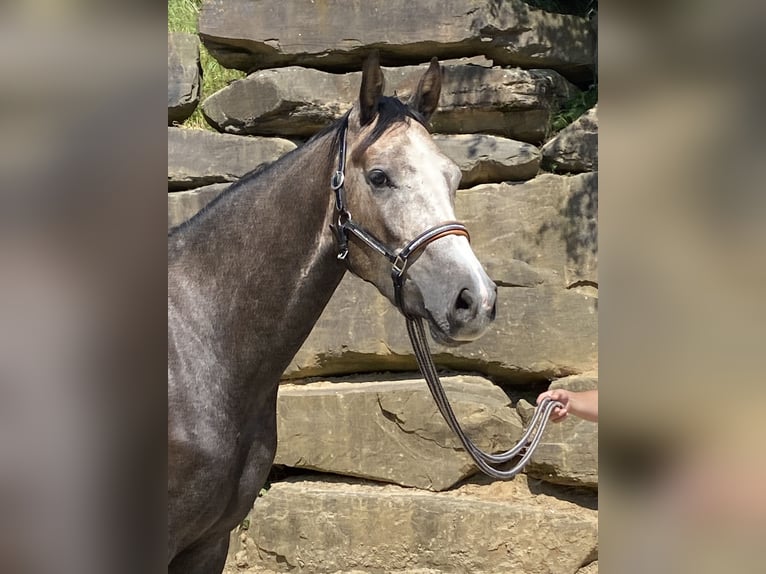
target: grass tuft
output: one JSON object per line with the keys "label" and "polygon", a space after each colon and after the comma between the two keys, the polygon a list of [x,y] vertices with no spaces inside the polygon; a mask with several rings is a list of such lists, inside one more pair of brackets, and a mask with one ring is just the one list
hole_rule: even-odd
{"label": "grass tuft", "polygon": [[197,33],[198,29],[198,13],[201,0],[169,0],[168,5],[168,30],[178,32]]}
{"label": "grass tuft", "polygon": [[[246,77],[244,72],[223,67],[211,56],[205,47],[200,45],[200,64],[202,74],[200,92],[200,103],[206,98],[235,80]],[[202,0],[168,0],[168,31],[198,34],[198,25],[199,11]],[[201,112],[201,105],[198,106],[192,116],[183,123],[181,127],[204,129],[215,131],[207,122]]]}
{"label": "grass tuft", "polygon": [[598,102],[598,85],[593,85],[589,89],[578,94],[561,105],[560,109],[551,117],[550,133],[550,137],[560,131],[573,122],[590,109]]}

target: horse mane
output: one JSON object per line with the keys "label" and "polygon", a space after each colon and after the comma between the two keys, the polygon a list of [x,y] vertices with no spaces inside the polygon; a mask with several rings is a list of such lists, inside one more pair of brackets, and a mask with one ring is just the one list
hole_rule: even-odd
{"label": "horse mane", "polygon": [[[247,186],[255,180],[282,166],[292,156],[303,151],[312,143],[322,139],[328,134],[333,133],[326,155],[328,165],[333,166],[340,148],[340,139],[343,129],[349,123],[350,109],[341,118],[327,126],[315,134],[304,144],[289,152],[270,164],[260,166],[243,175],[240,179],[232,183],[191,218],[168,230],[168,237],[173,236],[194,224],[221,201],[241,188]],[[410,117],[427,128],[426,120],[423,116],[396,97],[385,96],[380,98],[378,103],[377,118],[372,130],[361,143],[355,152],[355,156],[363,153],[393,125],[402,122],[409,122]]]}

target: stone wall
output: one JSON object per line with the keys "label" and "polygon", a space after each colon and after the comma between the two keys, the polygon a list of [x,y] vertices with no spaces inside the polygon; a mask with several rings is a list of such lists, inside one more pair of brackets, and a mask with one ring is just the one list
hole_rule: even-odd
{"label": "stone wall", "polygon": [[[361,63],[372,48],[380,50],[388,93],[406,97],[432,55],[442,59],[445,80],[439,109],[430,123],[436,143],[460,168],[463,176],[456,204],[457,217],[470,228],[474,250],[498,286],[498,315],[489,333],[475,343],[455,348],[432,347],[457,416],[480,447],[503,450],[514,443],[531,415],[536,395],[550,385],[579,390],[597,388],[598,349],[597,180],[597,111],[595,107],[554,137],[549,129],[552,113],[594,80],[595,36],[589,20],[531,9],[519,0],[345,2],[340,0],[204,0],[200,14],[199,39],[223,65],[251,72],[199,103],[198,37],[168,34],[168,226],[187,220],[235,179],[278,158],[344,113],[358,96]],[[278,400],[279,444],[272,484],[233,536],[227,572],[487,572],[558,573],[597,572],[598,425],[572,418],[550,426],[524,474],[507,483],[481,478],[440,417],[414,362],[401,315],[371,286],[348,274],[311,334],[286,371]],[[179,127],[198,105],[214,132]]]}

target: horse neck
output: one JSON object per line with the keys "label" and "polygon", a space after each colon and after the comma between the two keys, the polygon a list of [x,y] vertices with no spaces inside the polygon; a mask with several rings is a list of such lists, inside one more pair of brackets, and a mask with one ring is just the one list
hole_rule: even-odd
{"label": "horse neck", "polygon": [[335,258],[335,242],[329,227],[334,215],[334,198],[329,185],[333,167],[330,133],[299,148],[259,175],[241,182],[186,228],[179,231],[175,246],[170,248],[169,267],[183,270],[183,291],[192,291],[193,305],[185,311],[199,315],[216,347],[217,359],[226,362],[232,377],[248,380],[281,374],[308,335],[341,279],[346,268]]}

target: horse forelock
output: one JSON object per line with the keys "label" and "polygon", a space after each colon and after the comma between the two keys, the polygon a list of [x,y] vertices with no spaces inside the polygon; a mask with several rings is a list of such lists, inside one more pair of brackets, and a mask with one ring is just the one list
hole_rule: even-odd
{"label": "horse forelock", "polygon": [[408,123],[412,119],[427,128],[427,123],[425,118],[418,112],[396,97],[381,97],[378,104],[378,112],[371,131],[365,137],[359,144],[354,152],[355,159],[357,158],[379,139],[393,126],[400,123]]}

